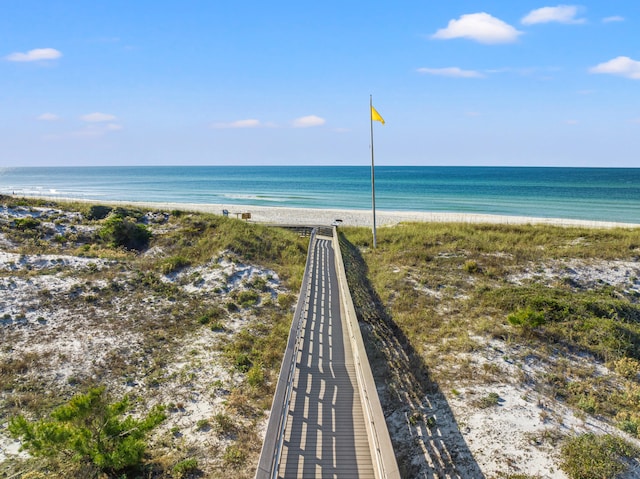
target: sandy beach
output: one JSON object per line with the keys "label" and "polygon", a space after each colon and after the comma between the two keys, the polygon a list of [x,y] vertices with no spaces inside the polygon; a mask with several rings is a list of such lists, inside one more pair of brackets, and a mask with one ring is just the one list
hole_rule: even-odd
{"label": "sandy beach", "polygon": [[[226,210],[230,217],[242,218],[242,213],[251,213],[250,222],[269,224],[306,225],[329,225],[339,218],[344,226],[354,226],[371,227],[373,223],[372,210],[322,209],[278,207],[226,204],[209,204],[157,202],[100,201],[46,196],[38,196],[38,198],[69,202],[78,201],[83,202],[122,205],[134,205],[161,210],[182,210],[221,214]],[[376,226],[392,226],[402,222],[444,222],[505,224],[509,225],[542,224],[572,227],[613,228],[639,228],[640,223],[625,223],[555,218],[496,215],[488,214],[442,212],[376,210]]]}

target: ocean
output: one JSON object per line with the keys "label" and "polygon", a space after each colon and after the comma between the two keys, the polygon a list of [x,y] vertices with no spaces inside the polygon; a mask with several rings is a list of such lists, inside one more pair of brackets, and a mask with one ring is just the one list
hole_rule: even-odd
{"label": "ocean", "polygon": [[[0,193],[98,200],[109,200],[314,208],[325,209],[371,209],[371,173],[369,167],[340,166],[132,166],[123,167],[0,167]],[[388,210],[470,213],[619,222],[640,224],[640,168],[476,167],[379,166],[375,168],[376,209]]]}

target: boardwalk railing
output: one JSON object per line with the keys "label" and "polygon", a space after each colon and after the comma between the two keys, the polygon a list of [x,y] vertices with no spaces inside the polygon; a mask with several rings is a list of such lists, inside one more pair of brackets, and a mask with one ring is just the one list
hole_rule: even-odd
{"label": "boardwalk railing", "polygon": [[281,367],[270,416],[255,478],[260,479],[273,479],[277,477],[279,460],[281,455],[285,435],[284,433],[295,373],[296,363],[295,359],[298,352],[305,308],[308,308],[310,291],[309,286],[313,253],[316,234],[315,228],[311,234],[306,265],[300,292],[300,300],[298,301],[289,335],[287,346]]}
{"label": "boardwalk railing", "polygon": [[345,269],[339,243],[337,229],[333,227],[333,243],[338,281],[343,310],[344,320],[346,324],[350,341],[363,411],[367,420],[366,425],[376,478],[381,479],[400,479],[400,474],[385,419],[379,399],[373,376],[366,352],[351,294],[347,282]]}
{"label": "boardwalk railing", "polygon": [[350,292],[347,284],[345,269],[335,228],[313,229],[311,236],[305,271],[299,299],[296,309],[274,396],[270,420],[268,424],[255,478],[260,479],[277,479],[285,438],[285,432],[296,372],[296,360],[303,330],[304,318],[309,310],[311,291],[310,285],[315,251],[316,235],[332,237],[340,302],[340,313],[351,347],[357,385],[354,385],[358,390],[364,416],[367,439],[373,465],[373,473],[376,479],[399,479],[400,475],[386,424],[369,364]]}

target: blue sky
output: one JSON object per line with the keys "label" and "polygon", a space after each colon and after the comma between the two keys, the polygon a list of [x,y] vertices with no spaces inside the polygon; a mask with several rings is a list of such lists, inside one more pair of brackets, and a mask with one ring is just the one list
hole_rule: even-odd
{"label": "blue sky", "polygon": [[387,124],[374,124],[377,165],[639,166],[640,117],[640,4],[637,0],[595,1],[561,4],[525,0],[447,1],[410,0],[246,1],[192,0],[169,1],[123,0],[0,0],[0,166],[258,164],[369,164],[369,94]]}

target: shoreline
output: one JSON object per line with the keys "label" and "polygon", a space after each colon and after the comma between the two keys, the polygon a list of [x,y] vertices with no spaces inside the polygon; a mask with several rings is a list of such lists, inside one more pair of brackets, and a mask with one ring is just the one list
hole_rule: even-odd
{"label": "shoreline", "polygon": [[[175,210],[194,211],[222,215],[224,210],[228,211],[229,217],[241,217],[241,213],[251,213],[250,222],[265,224],[290,225],[329,225],[337,219],[342,220],[341,226],[371,227],[373,223],[372,213],[368,210],[332,209],[324,209],[226,204],[212,204],[107,200],[84,199],[39,195],[21,195],[16,197],[32,198],[66,202],[115,205],[127,205],[151,208],[159,210]],[[501,215],[476,213],[436,212],[420,211],[376,210],[376,226],[393,226],[403,222],[422,222],[519,225],[534,224],[570,227],[609,228],[640,228],[640,223],[609,222],[605,221]]]}

